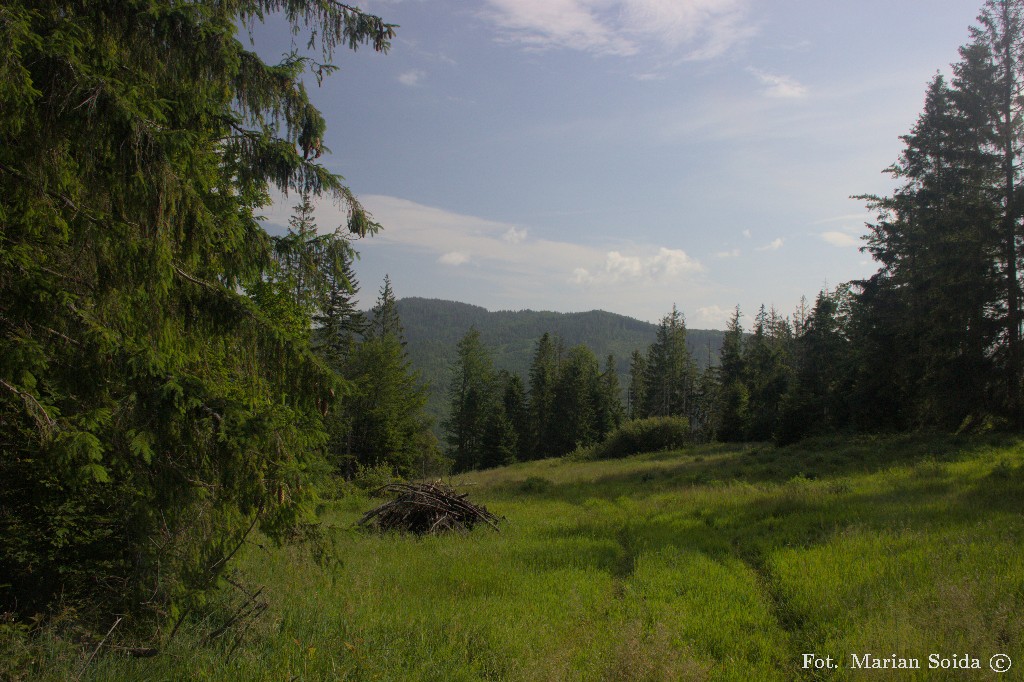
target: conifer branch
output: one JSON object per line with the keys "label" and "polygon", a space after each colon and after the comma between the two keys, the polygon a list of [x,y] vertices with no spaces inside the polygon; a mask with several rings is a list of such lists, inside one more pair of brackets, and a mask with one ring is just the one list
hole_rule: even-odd
{"label": "conifer branch", "polygon": [[30,394],[21,390],[4,380],[0,378],[0,386],[2,386],[23,400],[29,413],[37,423],[43,436],[44,440],[48,440],[58,428],[56,421],[48,414],[43,406],[39,403],[37,399]]}

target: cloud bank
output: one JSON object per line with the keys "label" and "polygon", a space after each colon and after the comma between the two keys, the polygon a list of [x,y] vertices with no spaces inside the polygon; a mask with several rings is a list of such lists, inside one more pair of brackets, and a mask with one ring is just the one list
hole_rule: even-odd
{"label": "cloud bank", "polygon": [[655,254],[626,256],[617,251],[608,252],[603,263],[596,269],[578,267],[573,271],[572,282],[581,285],[603,285],[627,282],[639,282],[653,284],[669,282],[681,274],[703,271],[703,267],[681,250],[662,247]]}
{"label": "cloud bank", "polygon": [[[438,295],[437,290],[461,292],[439,295],[469,302],[504,300],[517,308],[528,307],[545,310],[613,310],[652,322],[668,311],[675,300],[684,310],[709,295],[705,267],[681,247],[617,242],[613,248],[599,244],[579,243],[533,236],[526,227],[454,212],[391,196],[363,194],[360,201],[385,228],[375,236],[355,244],[365,260],[383,257],[414,264],[402,273],[408,282],[415,282],[403,295]],[[326,203],[317,206],[316,219],[322,228],[340,223],[345,217],[340,208]],[[291,207],[282,199],[267,213],[267,227],[285,225]]]}
{"label": "cloud bank", "polygon": [[720,56],[755,33],[754,29],[747,21],[747,0],[551,0],[487,0],[487,9],[481,14],[499,29],[504,39],[534,49],[564,48],[604,55],[631,56],[652,45],[671,52],[683,51],[687,59],[702,60]]}

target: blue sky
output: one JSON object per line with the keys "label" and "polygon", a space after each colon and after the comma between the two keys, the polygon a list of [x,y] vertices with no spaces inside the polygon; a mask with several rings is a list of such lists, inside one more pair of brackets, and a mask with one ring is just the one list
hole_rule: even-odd
{"label": "blue sky", "polygon": [[[389,54],[338,51],[334,62],[341,68],[310,93],[328,120],[326,166],[342,175],[385,230],[357,244],[363,304],[371,304],[384,274],[389,272],[397,295],[457,299],[492,309],[578,311],[602,309],[654,322],[677,304],[692,328],[722,328],[734,305],[741,305],[747,324],[762,302],[788,314],[804,294],[812,300],[821,287],[868,275],[876,269],[858,249],[868,215],[852,194],[888,192],[893,185],[881,171],[898,157],[901,141],[921,110],[926,84],[938,69],[948,73],[982,0],[511,0],[378,0],[360,6],[400,26]],[[255,31],[257,48],[270,60],[287,50],[291,37],[272,20]],[[286,223],[294,196],[264,211],[270,226]],[[339,209],[326,203],[317,209],[321,229],[338,224]]]}

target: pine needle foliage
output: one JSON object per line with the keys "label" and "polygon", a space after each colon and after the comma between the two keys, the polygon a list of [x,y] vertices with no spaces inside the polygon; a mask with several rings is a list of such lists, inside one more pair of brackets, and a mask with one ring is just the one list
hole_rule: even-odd
{"label": "pine needle foliage", "polygon": [[[335,68],[328,63],[337,47],[387,49],[395,27],[348,6],[328,0],[244,0],[180,2],[173,0],[8,0],[0,6],[0,288],[0,587],[0,610],[30,614],[51,608],[59,598],[99,618],[111,613],[170,615],[196,602],[215,582],[246,533],[257,525],[273,535],[302,519],[325,438],[322,420],[339,383],[310,350],[308,340],[290,333],[239,292],[263,279],[274,261],[272,243],[255,218],[270,190],[333,197],[347,209],[347,231],[362,236],[378,229],[340,178],[318,164],[326,122],[307,97],[302,75],[321,77]],[[279,64],[267,64],[238,39],[239,28],[274,13],[282,13],[318,60],[292,53]]]}

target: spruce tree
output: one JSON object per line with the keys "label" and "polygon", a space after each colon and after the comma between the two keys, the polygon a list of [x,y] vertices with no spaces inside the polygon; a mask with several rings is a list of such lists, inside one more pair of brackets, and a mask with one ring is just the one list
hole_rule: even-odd
{"label": "spruce tree", "polygon": [[521,377],[504,370],[499,373],[499,385],[502,389],[502,395],[503,411],[511,426],[515,439],[515,446],[514,454],[516,460],[529,460],[529,452],[531,433],[529,410],[525,389]]}
{"label": "spruce tree", "polygon": [[719,385],[719,400],[718,437],[727,441],[743,440],[746,436],[748,415],[749,392],[746,382],[747,376],[744,352],[743,330],[740,321],[741,313],[738,305],[732,317],[727,325],[720,354],[720,363],[717,369]]}
{"label": "spruce tree", "polygon": [[495,403],[494,408],[486,415],[481,444],[481,450],[479,462],[480,468],[490,468],[508,465],[516,461],[518,446],[518,437],[514,426],[500,403]]}
{"label": "spruce tree", "polygon": [[[993,187],[999,174],[998,158],[989,151],[989,133],[977,95],[991,88],[991,69],[985,66],[984,49],[962,50],[966,60],[956,67],[957,76],[952,91],[940,75],[929,86],[924,110],[912,131],[902,138],[906,148],[890,172],[904,183],[891,198],[869,197],[871,206],[879,211],[879,220],[871,226],[866,248],[882,266],[877,276],[858,284],[861,294],[856,304],[859,364],[868,370],[860,372],[855,389],[865,402],[877,391],[879,400],[897,408],[898,422],[907,426],[938,425],[955,428],[969,413],[982,407],[995,378],[990,349],[997,344],[1001,323],[991,313],[1002,308],[998,271],[998,242],[999,208]],[[877,386],[883,371],[893,387]],[[873,411],[868,406],[857,409],[861,413]]]}
{"label": "spruce tree", "polygon": [[649,416],[646,411],[647,401],[647,361],[645,355],[639,349],[632,351],[630,363],[630,383],[628,389],[628,417],[633,420]]}
{"label": "spruce tree", "polygon": [[543,457],[552,453],[552,447],[558,427],[554,419],[555,389],[559,379],[560,367],[560,343],[550,333],[544,333],[538,341],[529,372],[529,408],[532,427],[531,451],[533,457]]}
{"label": "spruce tree", "polygon": [[493,360],[481,340],[479,331],[472,327],[458,343],[458,357],[453,363],[448,394],[450,407],[449,416],[443,423],[449,456],[453,459],[455,468],[462,471],[480,468],[486,460],[484,442],[490,415],[497,407],[496,402]]}
{"label": "spruce tree", "polygon": [[623,408],[621,398],[621,391],[614,356],[610,354],[606,358],[604,370],[598,377],[597,390],[595,397],[595,418],[596,440],[601,441],[610,433],[619,427],[623,419]]}
{"label": "spruce tree", "polygon": [[390,334],[396,337],[404,347],[405,342],[404,329],[397,311],[397,301],[393,291],[389,275],[385,275],[377,301],[371,313],[371,320],[368,333],[372,336],[382,337]]}
{"label": "spruce tree", "polygon": [[346,363],[357,341],[367,330],[367,322],[365,314],[358,308],[356,301],[359,291],[359,283],[354,272],[353,266],[354,250],[340,250],[336,256],[338,264],[337,271],[330,274],[319,313],[314,318],[315,327],[313,334],[315,350],[331,368],[344,376]]}
{"label": "spruce tree", "polygon": [[[305,71],[324,76],[336,46],[387,48],[394,29],[379,19],[341,4],[305,1],[95,3],[9,0],[0,11],[0,220],[0,480],[0,610],[35,614],[56,599],[87,605],[79,613],[170,612],[211,586],[251,527],[273,534],[301,520],[325,437],[321,417],[340,384],[299,338],[239,294],[240,289],[263,279],[272,256],[272,243],[255,218],[270,189],[336,197],[348,210],[347,230],[363,236],[377,227],[339,177],[318,164],[326,124],[302,85]],[[306,31],[323,64],[295,54],[269,65],[236,38],[240,25],[281,9],[295,31]]]}
{"label": "spruce tree", "polygon": [[747,439],[760,441],[771,439],[777,429],[779,404],[788,389],[789,375],[786,350],[788,341],[785,321],[779,319],[774,310],[770,312],[762,305],[755,319],[753,334],[747,340],[744,355],[745,382],[749,393]]}
{"label": "spruce tree", "polygon": [[550,454],[557,456],[567,454],[578,447],[591,445],[599,439],[596,404],[599,393],[599,363],[590,348],[581,344],[570,349],[561,367],[555,388],[552,409],[552,423],[557,425],[557,429],[552,429]]}
{"label": "spruce tree", "polygon": [[[1024,378],[1024,349],[1022,345],[1021,279],[1022,219],[1024,207],[1020,194],[1024,147],[1024,37],[1024,0],[987,0],[978,18],[978,25],[971,28],[972,42],[961,50],[962,58],[958,72],[962,91],[968,87],[982,106],[978,108],[988,136],[988,149],[998,160],[999,176],[993,187],[998,215],[996,243],[998,251],[996,267],[998,273],[1002,308],[997,315],[1002,337],[1001,358],[1005,379],[1006,411],[1018,426],[1024,423],[1021,401],[1021,389]],[[981,78],[970,78],[980,73]]]}
{"label": "spruce tree", "polygon": [[418,372],[414,371],[403,344],[401,320],[394,305],[394,294],[386,277],[374,309],[374,332],[353,346],[344,374],[355,384],[339,420],[350,431],[337,443],[344,446],[344,454],[336,460],[348,474],[354,464],[369,466],[388,465],[401,476],[409,476],[422,470],[424,457],[431,458],[431,453],[424,450],[424,433],[430,430],[430,423],[424,411],[428,394]]}
{"label": "spruce tree", "polygon": [[850,316],[849,309],[850,289],[844,285],[832,291],[823,290],[819,293],[814,306],[802,327],[802,334],[796,338],[796,360],[793,379],[782,403],[779,429],[776,436],[780,442],[789,443],[811,434],[834,432],[848,425],[850,417],[851,372]]}
{"label": "spruce tree", "polygon": [[696,373],[696,369],[686,344],[686,328],[682,313],[673,305],[672,311],[661,320],[656,335],[656,341],[648,348],[646,372],[644,382],[646,391],[644,412],[649,416],[689,416]]}

